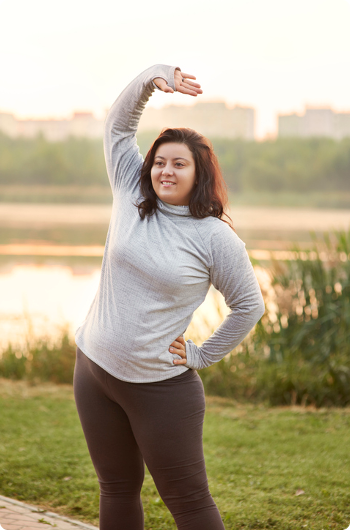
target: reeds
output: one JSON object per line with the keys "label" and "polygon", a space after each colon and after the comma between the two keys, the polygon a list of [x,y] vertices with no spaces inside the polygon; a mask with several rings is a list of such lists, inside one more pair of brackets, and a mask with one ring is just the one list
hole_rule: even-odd
{"label": "reeds", "polygon": [[[320,406],[345,406],[350,404],[350,231],[325,234],[323,240],[314,240],[314,250],[306,252],[295,248],[295,260],[283,263],[276,262],[264,273],[269,275],[269,282],[262,285],[266,308],[266,313],[245,341],[218,363],[199,372],[207,393],[236,399],[242,401],[265,402],[272,405],[287,405],[296,404]],[[0,376],[15,379],[26,379],[33,382],[48,381],[59,383],[72,383],[75,359],[75,346],[67,331],[63,330],[60,338],[53,345],[48,338],[27,341],[26,349],[9,345],[0,358]],[[217,324],[212,325],[209,317],[202,315],[203,323],[189,326],[186,337],[199,344],[214,331]],[[225,318],[218,298],[214,303],[219,320]]]}
{"label": "reeds", "polygon": [[323,240],[314,240],[314,249],[307,252],[295,248],[296,259],[285,263],[275,262],[269,272],[271,285],[263,290],[267,311],[245,342],[223,360],[201,373],[207,392],[244,400],[265,401],[272,405],[309,404],[317,406],[345,406],[350,404],[350,231],[325,234]]}
{"label": "reeds", "polygon": [[15,346],[11,344],[3,351],[0,360],[0,377],[8,378],[17,380],[24,379],[34,383],[45,381],[49,381],[55,383],[72,383],[75,360],[75,353],[76,347],[73,340],[66,330],[62,330],[61,334],[55,342],[46,337],[35,339],[27,340],[26,346]]}

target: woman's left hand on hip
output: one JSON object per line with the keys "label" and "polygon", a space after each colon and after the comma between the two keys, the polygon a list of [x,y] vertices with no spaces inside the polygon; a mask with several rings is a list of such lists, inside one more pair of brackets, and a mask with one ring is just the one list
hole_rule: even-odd
{"label": "woman's left hand on hip", "polygon": [[177,365],[182,365],[186,364],[187,360],[186,355],[186,344],[185,339],[181,336],[179,337],[173,341],[169,348],[170,353],[179,355],[182,359],[174,359],[173,363]]}

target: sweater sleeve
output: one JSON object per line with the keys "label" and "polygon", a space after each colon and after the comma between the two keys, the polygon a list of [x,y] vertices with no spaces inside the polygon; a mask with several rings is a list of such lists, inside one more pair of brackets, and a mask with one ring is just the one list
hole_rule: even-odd
{"label": "sweater sleeve", "polygon": [[212,265],[210,269],[210,279],[215,288],[223,294],[226,304],[231,310],[223,322],[209,338],[199,347],[190,340],[186,341],[186,353],[187,361],[186,366],[198,370],[209,366],[220,360],[240,343],[263,315],[265,308],[260,288],[244,244],[228,225],[223,225],[221,230],[216,232],[211,239],[211,247]]}
{"label": "sweater sleeve", "polygon": [[146,104],[156,87],[152,80],[158,77],[163,78],[171,88],[175,90],[174,73],[176,67],[163,65],[154,65],[143,72],[132,81],[122,92],[112,106],[106,118],[104,138],[104,149],[107,171],[113,193],[121,186],[131,187],[138,178],[143,159],[139,151],[136,139],[136,132],[140,118]]}

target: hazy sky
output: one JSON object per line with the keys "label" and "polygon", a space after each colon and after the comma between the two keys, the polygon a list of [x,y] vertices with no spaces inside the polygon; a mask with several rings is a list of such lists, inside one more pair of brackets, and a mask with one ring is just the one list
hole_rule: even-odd
{"label": "hazy sky", "polygon": [[[331,106],[336,110],[350,110],[350,0],[153,0],[114,1],[110,0],[62,0],[54,2],[46,0],[0,0],[0,112],[11,112],[20,117],[67,117],[75,110],[91,110],[100,117],[128,82],[145,68],[156,63],[177,64],[185,72],[195,74],[204,91],[202,99],[224,99],[231,105],[237,104],[253,106],[257,112],[257,132],[260,137],[276,131],[276,114],[303,110],[305,105]],[[157,93],[151,98],[153,107],[168,104],[193,104],[195,98]]]}

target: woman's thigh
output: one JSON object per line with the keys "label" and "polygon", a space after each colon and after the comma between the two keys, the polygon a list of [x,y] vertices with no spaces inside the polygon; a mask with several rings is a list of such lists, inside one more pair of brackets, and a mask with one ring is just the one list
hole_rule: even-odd
{"label": "woman's thigh", "polygon": [[108,374],[84,355],[78,348],[74,377],[74,394],[78,412],[90,454],[94,466],[100,483],[101,491],[112,493],[125,488],[125,491],[140,490],[144,476],[144,465],[142,456],[132,431],[128,417],[122,407],[108,396],[108,390],[106,378]]}
{"label": "woman's thigh", "polygon": [[181,375],[168,380],[147,384],[138,384],[135,393],[130,393],[124,407],[127,412],[135,438],[160,494],[172,513],[183,509],[184,502],[190,511],[195,504],[196,509],[208,504],[209,492],[203,451],[202,438],[203,423],[205,410],[205,401],[202,383],[197,373],[191,369]]}
{"label": "woman's thigh", "polygon": [[[224,530],[218,510],[209,492],[202,445],[202,433],[205,405],[203,386],[198,374],[191,370],[171,379],[154,383],[130,383],[118,380],[93,363],[82,354],[78,359],[74,379],[74,388],[78,410],[93,462],[99,478],[103,502],[101,506],[102,521],[107,521],[106,525],[101,524],[101,528],[114,528],[116,519],[122,521],[123,528],[141,528],[143,524],[140,503],[136,504],[135,493],[140,491],[143,479],[143,456],[162,498],[174,517],[178,528],[184,530]],[[109,499],[119,497],[122,501],[121,506],[128,507],[134,498],[134,511],[138,511],[137,522],[125,527],[124,521],[128,518],[129,509],[121,516],[116,517],[115,501],[113,511]]]}

